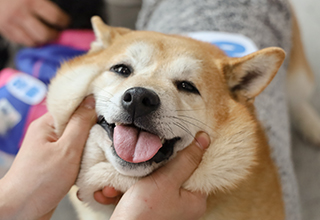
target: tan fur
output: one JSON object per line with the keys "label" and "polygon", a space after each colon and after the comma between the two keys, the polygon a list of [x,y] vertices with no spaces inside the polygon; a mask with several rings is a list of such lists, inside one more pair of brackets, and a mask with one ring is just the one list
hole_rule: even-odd
{"label": "tan fur", "polygon": [[[172,159],[178,151],[188,145],[199,130],[207,131],[211,138],[211,144],[197,169],[183,187],[192,191],[201,191],[209,195],[207,210],[202,219],[263,220],[284,220],[284,207],[277,169],[270,157],[270,152],[264,132],[256,118],[253,103],[255,97],[269,84],[284,60],[284,51],[278,48],[268,48],[242,58],[228,58],[216,47],[210,44],[183,37],[143,31],[120,31],[104,25],[98,18],[93,18],[97,41],[93,43],[93,49],[87,54],[63,65],[55,79],[51,83],[47,100],[49,109],[55,120],[55,125],[59,134],[62,132],[71,114],[86,95],[93,94],[97,101],[97,114],[104,114],[114,102],[117,110],[117,96],[130,87],[145,87],[154,90],[162,100],[161,119],[161,126],[165,126],[165,131],[172,129],[172,133],[181,135],[181,142],[177,143]],[[84,152],[81,170],[76,184],[80,190],[80,197],[92,208],[104,217],[92,217],[92,219],[104,219],[112,213],[105,213],[105,208],[94,201],[93,192],[107,185],[113,186],[117,189],[125,191],[139,179],[141,171],[137,171],[137,176],[122,175],[113,165],[108,153],[111,143],[101,125],[95,125],[92,129]],[[130,77],[119,76],[109,70],[111,66],[120,62],[129,63],[136,69]],[[175,85],[176,80],[189,80],[195,84],[201,95],[190,94],[183,91],[178,91]],[[174,117],[178,117],[188,131],[183,131],[171,124]],[[79,207],[84,204],[77,205],[82,216],[91,210]],[[151,172],[158,167],[153,166],[142,172]],[[170,134],[164,132],[165,136]]]}

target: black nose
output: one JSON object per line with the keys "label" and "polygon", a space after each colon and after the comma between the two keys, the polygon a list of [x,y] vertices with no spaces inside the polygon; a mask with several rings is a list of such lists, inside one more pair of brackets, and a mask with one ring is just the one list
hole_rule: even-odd
{"label": "black nose", "polygon": [[133,120],[144,115],[146,115],[156,110],[160,105],[160,99],[158,95],[153,91],[145,88],[139,87],[135,87],[127,90],[124,94],[122,98],[122,104],[123,108],[127,111],[132,118]]}

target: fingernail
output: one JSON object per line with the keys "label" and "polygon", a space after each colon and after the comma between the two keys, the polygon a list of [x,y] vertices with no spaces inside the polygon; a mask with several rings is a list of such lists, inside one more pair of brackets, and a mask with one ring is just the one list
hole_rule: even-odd
{"label": "fingernail", "polygon": [[94,109],[95,107],[95,100],[93,96],[91,95],[89,96],[87,96],[84,100],[81,105],[86,108],[90,110]]}
{"label": "fingernail", "polygon": [[207,149],[210,144],[210,137],[205,132],[201,132],[197,134],[195,140],[196,138],[196,142],[197,146],[203,150]]}

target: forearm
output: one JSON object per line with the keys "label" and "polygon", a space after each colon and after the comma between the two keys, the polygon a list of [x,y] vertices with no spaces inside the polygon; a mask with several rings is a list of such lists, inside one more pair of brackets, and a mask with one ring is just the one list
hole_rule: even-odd
{"label": "forearm", "polygon": [[[28,181],[24,175],[19,175],[19,173],[12,171],[13,167],[0,181],[0,213],[1,219],[10,220],[30,219],[31,220],[37,219],[39,215],[37,208],[34,204],[36,203],[33,196],[36,192],[39,187],[36,180]],[[28,174],[25,175],[28,176]]]}
{"label": "forearm", "polygon": [[7,220],[18,219],[20,215],[21,211],[22,202],[20,198],[15,198],[15,192],[9,181],[4,177],[0,180],[0,213],[1,219]]}

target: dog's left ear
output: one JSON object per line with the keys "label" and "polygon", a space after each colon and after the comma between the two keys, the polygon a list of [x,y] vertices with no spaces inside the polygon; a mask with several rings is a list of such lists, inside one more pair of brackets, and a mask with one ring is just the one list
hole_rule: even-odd
{"label": "dog's left ear", "polygon": [[283,62],[285,58],[285,53],[282,49],[274,47],[263,49],[258,51],[241,58],[228,58],[223,64],[222,68],[224,73],[230,90],[235,97],[244,97],[247,101],[252,100],[264,90],[271,81],[276,74]]}
{"label": "dog's left ear", "polygon": [[96,37],[95,41],[91,43],[91,47],[90,52],[94,52],[102,50],[108,47],[116,37],[129,33],[131,30],[126,28],[114,27],[109,26],[105,24],[99,16],[93,16],[91,19],[92,26]]}

